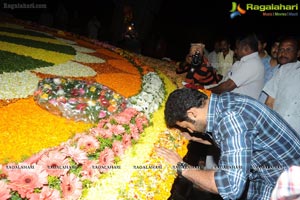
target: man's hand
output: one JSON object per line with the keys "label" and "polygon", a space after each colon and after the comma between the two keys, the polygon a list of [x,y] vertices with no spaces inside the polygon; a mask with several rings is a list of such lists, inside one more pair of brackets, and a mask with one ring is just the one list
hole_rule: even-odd
{"label": "man's hand", "polygon": [[177,153],[171,150],[165,148],[159,147],[157,149],[156,147],[156,152],[159,157],[163,157],[166,161],[172,165],[176,165],[178,162],[182,162],[183,160]]}
{"label": "man's hand", "polygon": [[181,133],[186,139],[190,141],[194,141],[200,143],[208,145],[212,145],[212,143],[210,141],[200,138],[192,136],[187,132],[181,132]]}
{"label": "man's hand", "polygon": [[192,60],[192,55],[191,54],[187,54],[185,59],[186,63],[191,64]]}

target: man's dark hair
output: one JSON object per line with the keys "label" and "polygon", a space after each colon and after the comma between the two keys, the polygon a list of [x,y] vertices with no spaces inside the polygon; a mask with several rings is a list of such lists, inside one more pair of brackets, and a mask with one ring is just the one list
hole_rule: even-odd
{"label": "man's dark hair", "polygon": [[256,34],[252,33],[252,34],[243,35],[238,38],[239,44],[242,46],[247,46],[254,52],[258,51],[258,40]]}
{"label": "man's dark hair", "polygon": [[187,112],[190,108],[195,107],[199,108],[200,107],[204,105],[204,101],[208,98],[205,94],[195,89],[185,88],[181,88],[183,89],[178,89],[172,92],[169,96],[167,100],[164,112],[166,122],[168,127],[176,127],[176,122],[187,121],[191,121],[191,119],[187,117]]}
{"label": "man's dark hair", "polygon": [[281,38],[280,39],[280,43],[287,42],[287,41],[292,43],[294,46],[296,52],[300,50],[299,39],[293,36],[286,36]]}

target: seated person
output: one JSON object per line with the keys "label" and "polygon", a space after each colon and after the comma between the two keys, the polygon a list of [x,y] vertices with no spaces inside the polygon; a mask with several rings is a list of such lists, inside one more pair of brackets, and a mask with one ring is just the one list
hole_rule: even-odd
{"label": "seated person", "polygon": [[176,70],[177,75],[178,74],[187,73],[185,81],[188,87],[193,87],[197,86],[202,89],[204,85],[208,85],[215,84],[219,83],[222,79],[222,76],[218,74],[217,73],[216,69],[209,65],[208,59],[203,55],[204,53],[204,49],[205,45],[201,43],[197,43],[195,44],[191,44],[191,47],[189,53],[186,57],[185,61],[181,62]]}

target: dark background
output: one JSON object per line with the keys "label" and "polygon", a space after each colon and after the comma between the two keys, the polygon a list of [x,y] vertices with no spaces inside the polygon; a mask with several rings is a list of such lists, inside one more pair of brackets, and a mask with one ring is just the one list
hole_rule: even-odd
{"label": "dark background", "polygon": [[[142,54],[155,57],[168,57],[174,60],[179,60],[183,59],[188,51],[190,43],[195,42],[204,42],[208,51],[212,50],[213,43],[218,37],[223,36],[229,37],[232,42],[232,46],[234,46],[234,39],[241,34],[255,32],[253,33],[263,34],[267,40],[269,45],[273,40],[279,36],[288,35],[300,36],[299,25],[299,16],[293,17],[263,17],[260,12],[248,12],[244,15],[231,19],[229,18],[232,1],[226,0],[209,0],[205,1],[197,0],[95,0],[79,1],[55,0],[51,1],[43,0],[0,0],[1,4],[1,11],[12,15],[21,19],[33,21],[38,23],[42,13],[50,13],[55,17],[59,2],[65,7],[68,15],[68,23],[63,26],[54,22],[52,27],[73,32],[82,35],[87,35],[87,31],[86,27],[89,19],[95,14],[103,26],[98,35],[99,40],[108,42],[118,46],[126,48],[121,42],[122,26],[123,18],[122,13],[124,5],[130,5],[132,8],[136,29],[139,34],[138,46]],[[47,9],[10,9],[4,8],[4,3],[34,3],[39,4],[46,4]],[[248,2],[260,4],[276,3],[291,4],[295,4],[297,0],[249,0],[246,2],[240,0],[242,7]],[[160,39],[165,45],[165,50],[159,55],[155,54],[155,49]]]}

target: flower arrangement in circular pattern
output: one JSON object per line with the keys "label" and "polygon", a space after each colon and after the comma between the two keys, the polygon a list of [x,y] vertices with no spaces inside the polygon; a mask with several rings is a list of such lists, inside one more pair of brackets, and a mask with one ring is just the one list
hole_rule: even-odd
{"label": "flower arrangement in circular pattern", "polygon": [[[165,161],[155,156],[154,150],[156,146],[163,146],[174,149],[183,157],[187,151],[187,141],[181,136],[177,130],[168,130],[164,123],[163,112],[165,97],[176,87],[164,74],[155,72],[152,67],[145,65],[131,53],[107,44],[62,31],[43,27],[30,23],[14,19],[9,19],[14,23],[0,22],[0,57],[1,61],[0,68],[0,109],[1,113],[0,130],[0,189],[1,199],[96,199],[101,195],[102,199],[167,199],[176,175],[172,167],[167,165]],[[138,166],[148,165],[158,166],[158,170],[137,171]],[[139,184],[143,178],[143,185]]]}

